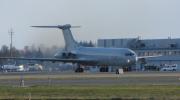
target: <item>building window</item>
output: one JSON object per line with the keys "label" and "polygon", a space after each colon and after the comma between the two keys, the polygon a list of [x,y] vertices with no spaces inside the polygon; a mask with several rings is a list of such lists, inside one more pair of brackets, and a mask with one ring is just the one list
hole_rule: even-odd
{"label": "building window", "polygon": [[158,52],[156,51],[154,51],[152,56],[157,55],[158,55]]}
{"label": "building window", "polygon": [[168,55],[172,55],[172,51],[168,51]]}
{"label": "building window", "polygon": [[142,42],[140,45],[141,48],[144,48],[145,46],[144,42],[143,44]]}
{"label": "building window", "polygon": [[152,54],[152,52],[148,52],[148,56],[151,56]]}
{"label": "building window", "polygon": [[115,41],[116,40],[112,39],[112,47],[115,47]]}
{"label": "building window", "polygon": [[147,52],[144,52],[143,56],[147,56]]}
{"label": "building window", "polygon": [[108,46],[107,45],[107,41],[105,39],[104,41],[104,47]]}
{"label": "building window", "polygon": [[176,48],[177,46],[177,44],[170,44],[171,49],[172,48]]}
{"label": "building window", "polygon": [[145,56],[145,52],[142,52],[142,56]]}
{"label": "building window", "polygon": [[167,55],[167,51],[164,51],[164,55]]}
{"label": "building window", "polygon": [[176,54],[179,55],[180,55],[180,51],[176,51]]}
{"label": "building window", "polygon": [[158,50],[157,55],[160,55],[161,53],[161,51],[159,51]]}
{"label": "building window", "polygon": [[173,55],[176,55],[177,54],[176,51],[173,51]]}

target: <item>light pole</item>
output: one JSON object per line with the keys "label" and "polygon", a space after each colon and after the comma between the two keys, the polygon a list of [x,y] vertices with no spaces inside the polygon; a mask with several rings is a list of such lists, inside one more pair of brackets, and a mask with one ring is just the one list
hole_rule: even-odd
{"label": "light pole", "polygon": [[14,34],[12,33],[14,33],[12,28],[11,28],[8,33],[10,34],[10,56],[12,57],[13,56],[12,53],[12,47],[13,43],[12,39]]}

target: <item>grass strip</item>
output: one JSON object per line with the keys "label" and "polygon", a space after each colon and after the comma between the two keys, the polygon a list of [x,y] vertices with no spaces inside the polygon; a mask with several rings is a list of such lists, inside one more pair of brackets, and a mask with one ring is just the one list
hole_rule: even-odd
{"label": "grass strip", "polygon": [[0,86],[0,99],[30,99],[28,98],[35,99],[39,99],[43,100],[50,99],[129,99],[127,100],[135,99],[140,100],[138,99],[146,100],[150,100],[148,99],[154,100],[152,99],[160,100],[179,99],[180,99],[180,86],[170,85],[99,85],[95,86],[95,85],[90,86],[84,85],[57,85],[53,86],[40,86],[22,87],[2,86]]}

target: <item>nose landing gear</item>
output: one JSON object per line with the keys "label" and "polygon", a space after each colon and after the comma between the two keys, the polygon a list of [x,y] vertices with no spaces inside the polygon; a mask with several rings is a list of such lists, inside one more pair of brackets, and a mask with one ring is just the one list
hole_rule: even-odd
{"label": "nose landing gear", "polygon": [[116,74],[123,74],[124,72],[122,68],[118,68],[117,70],[116,68]]}

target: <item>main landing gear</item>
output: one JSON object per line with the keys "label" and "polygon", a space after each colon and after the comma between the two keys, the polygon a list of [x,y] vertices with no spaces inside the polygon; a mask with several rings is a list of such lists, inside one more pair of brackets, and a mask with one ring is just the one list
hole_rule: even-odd
{"label": "main landing gear", "polygon": [[100,67],[99,71],[102,72],[109,72],[109,68],[107,67]]}
{"label": "main landing gear", "polygon": [[84,72],[84,68],[79,65],[78,66],[75,70],[76,73],[80,73]]}

